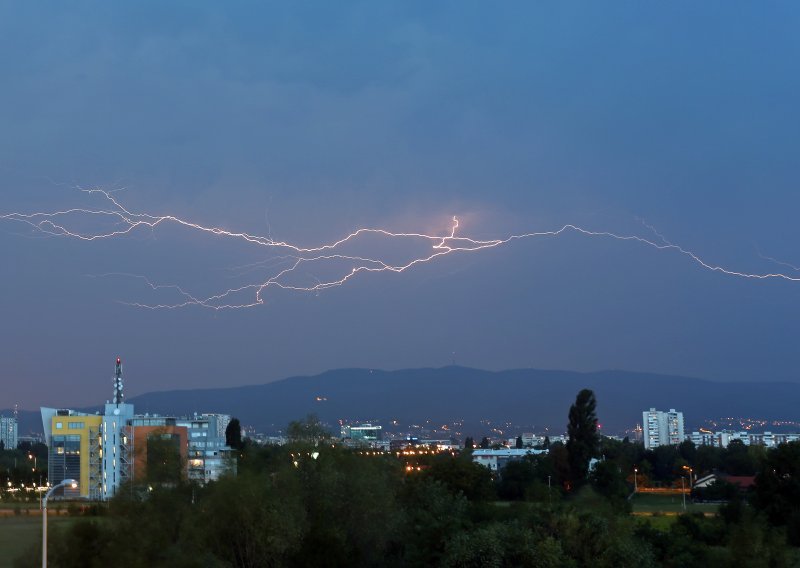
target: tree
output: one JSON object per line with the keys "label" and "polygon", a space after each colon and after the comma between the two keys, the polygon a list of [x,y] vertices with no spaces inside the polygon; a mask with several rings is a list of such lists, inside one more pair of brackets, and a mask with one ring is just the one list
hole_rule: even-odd
{"label": "tree", "polygon": [[226,428],[225,435],[226,441],[226,445],[237,450],[241,450],[243,446],[241,434],[241,427],[239,419],[234,417],[231,420]]}
{"label": "tree", "polygon": [[755,480],[755,497],[753,501],[754,506],[765,513],[770,523],[774,525],[787,526],[787,533],[790,543],[796,546],[800,545],[800,511],[797,506],[800,501],[800,442],[791,442],[780,445],[769,452]]}
{"label": "tree", "polygon": [[208,515],[202,524],[204,541],[214,554],[229,566],[285,566],[291,555],[300,549],[306,520],[300,491],[295,487],[285,485],[286,481],[281,477],[270,478],[262,473],[256,474],[249,473],[237,478],[224,478],[215,485],[204,505],[215,513]]}
{"label": "tree", "polygon": [[423,471],[422,477],[435,480],[442,483],[455,494],[463,494],[469,501],[490,501],[496,497],[491,470],[474,462],[469,454],[463,454],[455,458],[447,454],[437,456],[432,460],[428,468]]}
{"label": "tree", "polygon": [[525,459],[509,461],[502,470],[498,486],[498,493],[500,498],[506,500],[516,501],[525,500],[528,488],[537,481],[534,463],[532,460]]}
{"label": "tree", "polygon": [[743,476],[755,475],[758,465],[754,460],[748,449],[741,440],[732,440],[722,454],[722,467],[725,472],[731,475]]}
{"label": "tree", "polygon": [[490,446],[490,442],[488,438],[489,437],[483,437],[480,443],[480,448],[483,449],[488,449]]}
{"label": "tree", "polygon": [[571,488],[583,484],[586,480],[590,459],[597,456],[599,444],[599,436],[597,432],[596,400],[593,391],[584,388],[578,394],[575,402],[570,408],[569,413],[568,434],[569,438],[566,447],[568,454]]}
{"label": "tree", "polygon": [[287,429],[288,439],[293,442],[301,442],[317,444],[322,440],[329,438],[330,434],[315,414],[309,414],[304,421],[291,421]]}
{"label": "tree", "polygon": [[625,475],[616,463],[607,460],[598,462],[595,467],[590,476],[594,489],[601,495],[607,498],[612,507],[616,510],[622,512],[629,512],[630,505],[627,499],[630,490],[625,480]]}
{"label": "tree", "polygon": [[465,440],[464,447],[467,451],[468,450],[474,449],[475,445],[474,440],[472,437],[467,437]]}
{"label": "tree", "polygon": [[161,483],[174,484],[180,482],[184,475],[184,461],[181,456],[180,449],[180,440],[178,436],[159,430],[148,435],[146,445],[146,476],[148,483]]}
{"label": "tree", "polygon": [[694,464],[696,456],[697,450],[695,444],[690,440],[685,440],[678,445],[678,452],[680,456],[690,464]]}
{"label": "tree", "polygon": [[518,436],[516,440],[516,444],[515,444],[517,449],[522,449],[523,447],[523,441],[521,436]]}

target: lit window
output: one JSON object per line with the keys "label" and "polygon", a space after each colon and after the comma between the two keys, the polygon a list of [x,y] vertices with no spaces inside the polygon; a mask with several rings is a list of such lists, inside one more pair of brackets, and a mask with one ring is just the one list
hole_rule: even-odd
{"label": "lit window", "polygon": [[56,425],[56,429],[62,429],[63,427],[63,423],[61,422],[57,422]]}

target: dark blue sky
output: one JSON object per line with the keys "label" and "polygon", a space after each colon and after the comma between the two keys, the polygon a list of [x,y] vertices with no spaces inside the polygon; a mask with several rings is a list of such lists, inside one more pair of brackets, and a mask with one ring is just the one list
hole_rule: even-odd
{"label": "dark blue sky", "polygon": [[[73,186],[125,187],[119,198],[140,211],[167,213],[307,244],[334,239],[361,225],[445,232],[450,214],[462,216],[465,233],[491,237],[576,223],[591,229],[647,234],[635,218],[642,217],[671,239],[715,263],[746,271],[793,270],[761,259],[758,252],[799,265],[798,179],[800,8],[790,2],[760,3],[441,3],[190,3],[4,3],[0,7],[0,212],[96,205]],[[457,363],[486,368],[630,369],[740,380],[799,380],[800,283],[742,280],[702,270],[679,255],[630,244],[568,235],[558,239],[526,241],[478,254],[451,257],[400,275],[369,275],[322,294],[271,293],[265,306],[248,311],[146,311],[117,302],[153,299],[139,281],[86,275],[126,271],[210,293],[232,276],[228,268],[262,259],[264,253],[173,228],[95,243],[37,237],[20,224],[1,222],[0,251],[5,268],[0,283],[0,406],[97,403],[110,397],[114,356],[125,358],[128,393],[171,388],[255,383],[338,367],[412,368]]]}

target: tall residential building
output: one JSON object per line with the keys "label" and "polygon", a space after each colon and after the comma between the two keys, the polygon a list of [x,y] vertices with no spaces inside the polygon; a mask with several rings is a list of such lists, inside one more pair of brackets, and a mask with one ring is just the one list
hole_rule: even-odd
{"label": "tall residential building", "polygon": [[202,413],[201,417],[210,421],[214,421],[216,425],[216,437],[225,440],[226,438],[226,430],[231,421],[231,416],[227,414],[209,413]]}
{"label": "tall residential building", "polygon": [[17,448],[18,442],[18,430],[17,419],[14,417],[0,417],[0,440],[3,444],[3,448],[9,450]]}
{"label": "tall residential building", "polygon": [[649,410],[643,412],[643,437],[645,448],[650,449],[666,445],[679,445],[684,439],[684,422],[683,413],[670,408],[669,412],[657,411],[654,407]]}

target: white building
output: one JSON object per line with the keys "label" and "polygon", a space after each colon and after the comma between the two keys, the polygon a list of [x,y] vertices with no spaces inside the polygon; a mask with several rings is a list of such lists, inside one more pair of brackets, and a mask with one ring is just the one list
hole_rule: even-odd
{"label": "white building", "polygon": [[131,445],[128,436],[128,424],[134,413],[134,405],[121,402],[111,402],[105,404],[100,433],[100,452],[99,456],[102,462],[102,485],[101,500],[108,500],[114,496],[122,483],[131,479]]}
{"label": "white building", "polygon": [[521,433],[518,437],[510,438],[508,439],[507,444],[510,447],[516,447],[517,442],[521,437],[522,447],[527,448],[534,447],[542,445],[544,441],[544,437],[540,436],[537,436],[533,433]]}
{"label": "white building", "polygon": [[9,450],[17,448],[18,442],[18,425],[15,417],[0,417],[0,441],[2,441],[4,449]]}
{"label": "white building", "polygon": [[645,449],[652,449],[660,446],[669,445],[679,445],[684,439],[684,422],[683,413],[671,408],[668,412],[658,411],[654,408],[650,408],[650,411],[643,411],[643,437]]}
{"label": "white building", "polygon": [[219,438],[226,439],[226,434],[227,428],[231,421],[231,416],[227,414],[207,413],[203,413],[201,416],[208,419],[216,419],[216,436]]}
{"label": "white building", "polygon": [[699,431],[693,431],[690,436],[690,440],[693,442],[695,446],[705,445],[712,446],[717,446],[717,435],[713,432],[706,430],[701,430]]}
{"label": "white building", "polygon": [[219,423],[225,419],[228,415],[204,414],[190,418],[175,418],[175,426],[187,428],[188,442],[188,479],[203,483],[217,480],[224,474],[230,472],[235,462],[232,458],[233,453],[231,448],[227,445],[224,431]]}
{"label": "white building", "polygon": [[382,426],[368,423],[364,423],[357,425],[342,425],[340,431],[341,437],[346,440],[349,439],[356,443],[362,443],[365,445],[382,440]]}
{"label": "white building", "polygon": [[692,432],[690,439],[696,445],[708,445],[716,447],[727,448],[732,442],[737,441],[741,442],[744,446],[764,446],[768,448],[773,448],[783,443],[787,443],[795,441],[800,441],[800,433],[776,433],[770,432],[756,433],[748,431],[731,431],[725,430],[717,432],[713,432],[706,430]]}
{"label": "white building", "polygon": [[519,449],[513,448],[501,448],[499,449],[476,449],[472,451],[472,458],[473,462],[484,466],[495,472],[503,468],[508,461],[521,459],[529,455],[547,454],[549,450],[539,450],[528,448]]}

